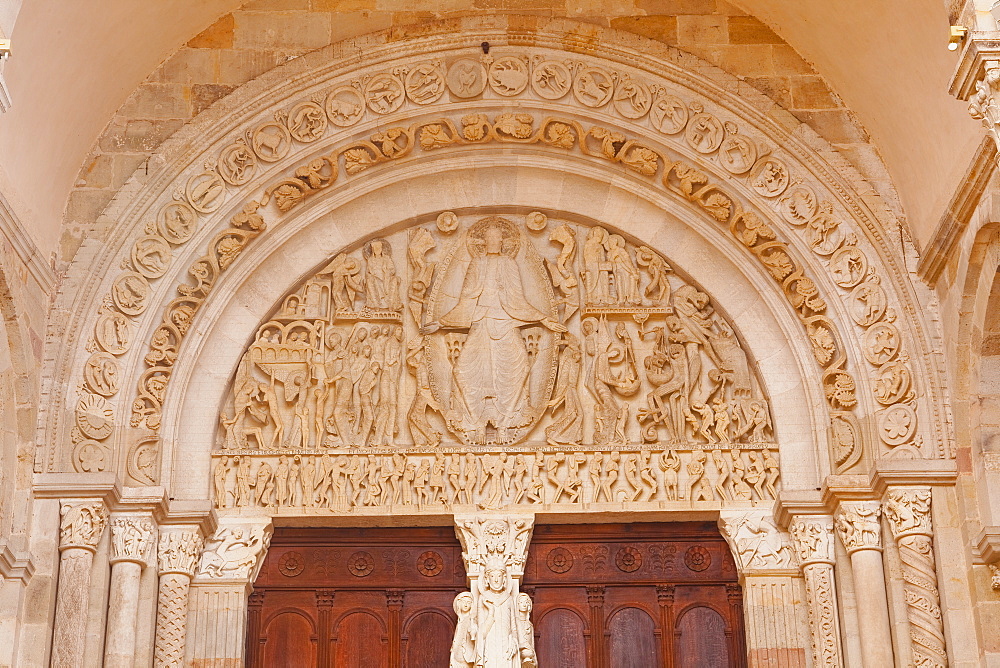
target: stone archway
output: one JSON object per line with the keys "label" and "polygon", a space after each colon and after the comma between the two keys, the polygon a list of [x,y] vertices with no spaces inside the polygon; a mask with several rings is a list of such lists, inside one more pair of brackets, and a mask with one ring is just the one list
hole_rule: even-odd
{"label": "stone archway", "polygon": [[[204,661],[240,658],[247,590],[268,544],[272,522],[316,517],[331,525],[397,510],[410,521],[456,521],[470,557],[470,586],[487,581],[489,560],[501,560],[513,594],[535,512],[571,515],[640,512],[660,521],[693,516],[720,521],[746,585],[748,626],[778,600],[795,612],[776,633],[750,635],[751,652],[805,653],[804,610],[795,606],[802,582],[789,539],[774,518],[779,456],[784,490],[814,494],[829,473],[867,473],[877,459],[950,457],[933,358],[897,255],[883,234],[878,201],[856,195],[857,175],[828,163],[830,148],[795,135],[764,100],[736,98],[739,83],[722,75],[700,76],[673,52],[641,51],[612,31],[583,53],[554,34],[510,35],[466,19],[454,30],[396,43],[385,33],[366,42],[366,61],[307,58],[273,72],[178,134],[159,154],[153,176],[124,190],[106,212],[126,241],[116,248],[85,250],[68,294],[70,354],[52,363],[53,389],[68,410],[47,415],[50,443],[72,443],[72,450],[49,447],[46,469],[117,473],[133,490],[161,484],[170,492],[161,552],[160,648]],[[448,506],[426,511],[405,503],[341,503],[358,489],[344,473],[363,454],[380,487],[459,461],[459,486],[468,486],[471,465],[477,488]],[[793,506],[790,514],[823,516],[805,524],[802,562],[827,583],[810,601],[810,615],[834,615],[832,513],[839,496]],[[842,511],[845,544],[866,556],[855,560],[856,578],[881,572],[867,505]],[[435,339],[414,347],[414,376],[388,413],[440,414],[426,426],[410,418],[410,439],[399,443],[382,401],[408,361],[402,348],[420,335]],[[278,502],[278,472],[290,456],[321,471],[323,504],[298,472],[302,503]],[[359,326],[383,348],[359,346],[340,425],[336,368],[324,368],[334,350],[357,341]],[[152,540],[151,515],[162,503],[140,493],[112,528]],[[501,487],[519,465],[541,479],[540,511]],[[146,558],[117,546],[112,587],[130,588],[132,567]],[[876,619],[874,648],[891,645],[884,606],[863,612],[861,623]],[[567,261],[567,242],[538,235],[546,225],[578,243],[575,265]],[[868,480],[856,475],[843,499],[873,498]],[[68,546],[87,551],[103,513],[93,505],[90,531]],[[484,522],[509,537],[509,545],[483,547]],[[482,304],[477,271],[504,285]],[[441,250],[409,254],[421,231]],[[681,387],[648,398],[683,372],[698,367]],[[421,274],[432,261],[442,271],[420,295]],[[510,375],[509,383],[476,377],[480,365]],[[559,382],[579,375],[580,407]],[[469,53],[466,42],[494,44],[488,59]],[[208,631],[222,613],[236,617],[220,636]],[[839,638],[829,632],[813,646],[839,652]],[[595,493],[613,472],[620,481],[599,501]],[[306,367],[276,372],[274,363],[298,360]],[[191,607],[191,638],[185,643],[185,615]],[[437,433],[453,437],[451,444],[433,446]],[[124,652],[135,635],[111,643]],[[87,284],[90,270],[109,278]],[[73,496],[96,495],[83,483]]]}

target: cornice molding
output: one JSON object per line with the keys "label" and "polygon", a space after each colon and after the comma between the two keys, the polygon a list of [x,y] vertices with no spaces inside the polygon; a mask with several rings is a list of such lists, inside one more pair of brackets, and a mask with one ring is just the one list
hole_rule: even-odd
{"label": "cornice molding", "polygon": [[[0,230],[9,242],[20,261],[27,267],[29,273],[43,291],[47,294],[51,293],[56,284],[56,274],[43,257],[40,250],[4,194],[0,191]],[[3,102],[4,94],[3,81],[0,77],[0,112],[5,110]]]}

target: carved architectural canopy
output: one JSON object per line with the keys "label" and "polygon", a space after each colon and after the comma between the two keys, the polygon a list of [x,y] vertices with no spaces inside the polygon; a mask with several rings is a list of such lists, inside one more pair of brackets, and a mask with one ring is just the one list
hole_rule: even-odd
{"label": "carved architectural canopy", "polygon": [[434,221],[412,226],[338,253],[283,300],[243,354],[220,415],[213,481],[217,507],[344,509],[402,504],[423,507],[467,503],[490,509],[512,504],[642,501],[754,501],[775,498],[778,464],[767,399],[733,324],[715,308],[712,299],[658,252],[603,225],[570,223],[536,211],[525,214],[440,213]]}

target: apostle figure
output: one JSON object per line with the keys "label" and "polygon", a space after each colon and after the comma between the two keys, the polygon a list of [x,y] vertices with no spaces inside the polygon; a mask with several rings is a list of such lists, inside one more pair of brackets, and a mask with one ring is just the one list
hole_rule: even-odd
{"label": "apostle figure", "polygon": [[440,318],[440,322],[427,325],[423,332],[429,333],[441,328],[468,330],[468,335],[455,362],[454,374],[463,403],[453,402],[452,411],[460,414],[450,417],[466,430],[474,432],[474,442],[485,443],[486,424],[492,423],[497,431],[497,440],[502,443],[508,442],[507,430],[526,425],[530,418],[525,414],[528,402],[528,383],[531,361],[519,328],[538,323],[556,332],[566,331],[565,327],[530,303],[525,294],[515,257],[519,248],[519,237],[514,225],[502,219],[486,219],[469,230],[468,249],[472,258],[465,275],[458,302],[455,307]]}
{"label": "apostle figure", "polygon": [[373,309],[398,310],[402,308],[399,292],[400,282],[391,254],[391,250],[387,241],[383,239],[374,239],[365,246],[363,254],[366,260],[365,286],[366,308]]}

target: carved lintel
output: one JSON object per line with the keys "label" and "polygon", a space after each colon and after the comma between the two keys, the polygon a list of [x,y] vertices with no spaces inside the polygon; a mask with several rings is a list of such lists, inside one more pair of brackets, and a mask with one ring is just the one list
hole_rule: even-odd
{"label": "carved lintel", "polygon": [[108,513],[107,509],[102,501],[91,501],[82,503],[62,502],[60,509],[60,551],[70,548],[83,548],[92,552],[96,551],[96,547],[100,540],[108,521]]}
{"label": "carved lintel", "polygon": [[255,579],[267,550],[271,539],[272,527],[269,520],[228,523],[221,525],[207,542],[205,549],[201,556],[197,577],[208,581],[237,580],[249,582]]}
{"label": "carved lintel", "polygon": [[149,564],[155,543],[154,538],[155,526],[151,518],[147,516],[116,516],[111,521],[112,555],[110,560],[112,564],[125,561],[137,563],[144,567]]}
{"label": "carved lintel", "polygon": [[837,512],[835,524],[838,534],[849,554],[862,549],[869,549],[882,550],[881,526],[879,521],[882,511],[881,505],[876,501],[843,502]]}
{"label": "carved lintel", "polygon": [[161,533],[158,549],[158,563],[160,575],[175,573],[193,577],[204,543],[203,538],[198,530],[168,530]]}
{"label": "carved lintel", "polygon": [[729,544],[741,573],[752,571],[786,570],[795,567],[794,554],[788,536],[777,527],[770,510],[753,510],[751,511],[725,511],[720,515],[719,526],[722,534]]}

